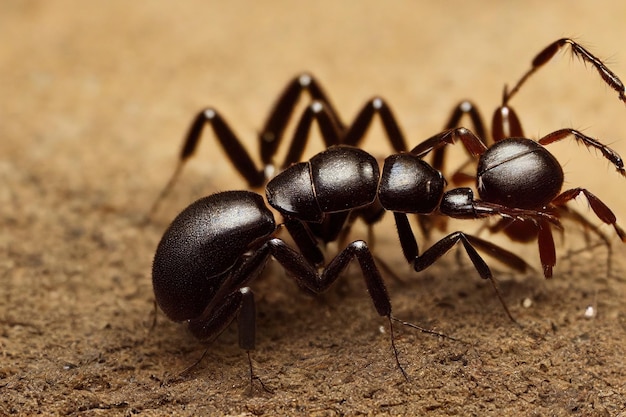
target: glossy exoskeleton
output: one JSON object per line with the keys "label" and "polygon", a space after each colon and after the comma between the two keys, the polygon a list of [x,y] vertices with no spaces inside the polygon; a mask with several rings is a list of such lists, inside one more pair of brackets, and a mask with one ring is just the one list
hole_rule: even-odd
{"label": "glossy exoskeleton", "polygon": [[[572,129],[562,129],[546,135],[537,142],[526,138],[516,137],[502,139],[487,149],[473,133],[460,127],[461,134],[465,136],[464,144],[472,143],[470,153],[479,157],[476,178],[476,185],[479,195],[484,202],[497,204],[504,207],[540,211],[558,218],[562,215],[566,203],[581,194],[586,197],[594,213],[605,223],[613,226],[622,241],[626,241],[626,233],[616,223],[616,216],[600,199],[586,189],[578,187],[562,191],[564,176],[562,168],[556,158],[543,146],[571,136],[588,146],[600,150],[606,159],[610,161],[621,174],[625,174],[623,160],[615,151],[592,138]],[[550,223],[547,219],[528,219],[509,217],[499,221],[497,226],[515,240],[527,241],[537,238],[539,247],[540,258],[545,277],[550,278],[556,262],[555,246]],[[452,132],[448,132],[423,143],[416,148],[417,153],[426,153],[433,148],[452,142]]]}
{"label": "glossy exoskeleton", "polygon": [[[360,240],[350,243],[329,262],[325,263],[317,242],[307,229],[310,225],[324,222],[328,217],[373,205],[379,199],[384,208],[395,212],[403,250],[410,256],[416,270],[424,269],[460,240],[480,275],[494,282],[489,268],[473,247],[485,249],[511,266],[521,269],[525,266],[524,261],[507,251],[480,239],[458,232],[451,234],[420,256],[404,212],[430,213],[434,211],[458,217],[482,217],[496,214],[509,216],[542,218],[543,213],[482,204],[467,198],[459,199],[457,191],[443,192],[445,181],[441,175],[416,155],[398,154],[387,158],[381,175],[376,158],[359,148],[342,145],[327,149],[306,162],[292,165],[268,183],[266,190],[269,203],[284,215],[290,232],[302,255],[274,236],[277,228],[273,217],[260,195],[249,191],[233,191],[218,193],[196,201],[177,216],[163,235],[156,252],[153,265],[153,285],[157,303],[169,318],[176,321],[186,321],[192,333],[201,340],[212,340],[238,315],[240,346],[248,351],[254,348],[254,299],[248,284],[258,276],[271,255],[302,288],[313,295],[326,291],[353,258],[358,261],[371,298],[378,313],[392,323],[391,304],[381,275],[365,242]],[[391,341],[397,359],[392,330]]]}
{"label": "glossy exoskeleton", "polygon": [[[486,136],[479,113],[470,102],[462,102],[452,115],[446,129],[407,152],[403,135],[388,105],[379,96],[369,100],[350,125],[344,125],[316,80],[306,73],[290,82],[275,104],[259,137],[262,167],[258,168],[232,130],[215,109],[209,108],[198,113],[188,131],[176,171],[154,205],[152,211],[171,188],[183,165],[194,152],[205,124],[209,124],[234,166],[253,188],[265,185],[269,203],[284,215],[286,227],[300,250],[296,252],[275,235],[278,227],[260,195],[247,191],[234,191],[215,194],[193,203],[174,220],[159,243],[153,264],[153,284],[158,305],[172,320],[188,322],[191,332],[201,340],[212,340],[237,316],[239,325],[240,346],[248,351],[254,348],[254,297],[248,286],[260,273],[270,256],[274,257],[302,289],[315,295],[325,291],[352,259],[356,258],[378,314],[389,319],[392,345],[397,365],[401,370],[393,337],[391,306],[381,275],[365,242],[353,241],[326,263],[318,241],[330,242],[349,231],[352,220],[357,216],[372,224],[386,211],[393,212],[404,256],[417,271],[427,268],[456,244],[461,242],[479,275],[491,281],[508,315],[512,318],[497,289],[489,268],[475,249],[482,250],[516,269],[525,269],[526,263],[516,255],[480,238],[459,231],[449,234],[420,254],[406,213],[417,213],[429,218],[467,218],[500,217],[497,227],[515,239],[538,239],[544,274],[549,277],[556,262],[551,228],[565,212],[564,204],[581,194],[585,195],[597,217],[612,225],[623,241],[626,236],[608,207],[586,189],[577,188],[561,191],[564,179],[561,165],[543,146],[570,137],[598,151],[624,175],[623,161],[616,152],[592,138],[572,129],[560,129],[536,141],[525,138],[518,118],[508,102],[530,75],[543,65],[562,47],[569,45],[575,55],[594,66],[608,85],[619,93],[620,99],[625,102],[624,85],[603,63],[571,39],[561,39],[549,45],[533,60],[533,66],[510,91],[505,89],[503,103],[494,116],[492,135],[497,143],[487,146],[483,140]],[[470,187],[447,188],[442,172],[445,146],[459,140],[478,161],[475,178],[478,200]],[[386,158],[381,171],[374,157],[357,147],[376,113],[380,115],[390,144],[396,153]],[[313,100],[301,117],[279,173],[274,178],[274,160],[288,122],[303,91],[307,91]],[[318,123],[327,150],[304,162],[300,162],[313,120]],[[457,125],[465,113],[471,117],[476,134]],[[431,152],[435,155],[432,165],[422,159]],[[457,174],[448,178],[455,184]]]}

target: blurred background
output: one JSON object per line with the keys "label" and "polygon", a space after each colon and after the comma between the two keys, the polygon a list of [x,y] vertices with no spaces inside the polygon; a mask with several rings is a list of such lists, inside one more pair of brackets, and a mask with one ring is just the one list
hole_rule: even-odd
{"label": "blurred background", "polygon": [[[427,410],[486,414],[496,409],[518,414],[537,410],[556,415],[578,410],[614,415],[624,407],[624,280],[601,280],[604,250],[570,256],[545,288],[541,277],[519,277],[504,268],[503,276],[524,282],[507,288],[508,301],[534,332],[555,336],[549,342],[513,331],[501,312],[489,286],[477,287],[474,271],[452,276],[458,265],[450,256],[415,288],[391,292],[397,310],[415,321],[428,320],[456,336],[480,339],[478,351],[448,350],[411,333],[400,342],[402,359],[414,380],[403,386],[388,354],[386,340],[378,335],[378,321],[357,277],[360,298],[299,306],[297,289],[264,288],[258,367],[276,394],[245,397],[247,364],[236,346],[236,329],[226,333],[194,376],[169,386],[167,377],[196,360],[202,348],[178,326],[161,319],[155,332],[147,337],[152,306],[150,264],[156,244],[169,220],[191,201],[211,192],[245,187],[208,133],[150,226],[138,225],[173,171],[185,131],[197,111],[211,105],[220,111],[256,158],[258,133],[277,94],[293,76],[305,70],[318,77],[345,122],[350,121],[368,98],[380,94],[391,105],[411,145],[441,130],[452,108],[462,99],[473,99],[487,122],[500,102],[504,85],[516,82],[539,51],[557,38],[572,37],[605,61],[615,73],[626,79],[626,2],[519,1],[445,2],[413,1],[217,1],[150,2],[8,1],[0,4],[0,174],[0,280],[0,343],[3,358],[0,367],[0,414],[44,412],[89,415],[112,408],[123,412],[287,414],[302,410],[322,415],[388,412],[417,415]],[[528,136],[536,138],[559,128],[574,127],[626,154],[626,112],[616,93],[566,50],[530,79],[511,104],[518,110]],[[550,146],[566,169],[566,187],[585,186],[611,206],[626,227],[624,181],[604,159],[569,140]],[[391,228],[379,228],[375,253],[393,265],[404,266]],[[377,123],[362,146],[379,157],[390,151],[380,140],[381,127]],[[587,304],[599,301],[604,310],[593,323],[576,321]],[[575,226],[559,250],[579,249],[582,233]],[[609,227],[602,228],[614,241],[616,274],[621,274],[624,253]],[[537,269],[537,247],[527,244],[516,249]],[[527,295],[537,302],[536,309],[524,314],[518,302]],[[448,359],[468,355],[471,369]],[[572,340],[592,340],[595,348],[581,347]],[[322,149],[319,140],[314,139],[307,156]],[[582,198],[578,210],[588,213]],[[565,333],[551,333],[556,325]],[[464,152],[453,152],[459,162]]]}

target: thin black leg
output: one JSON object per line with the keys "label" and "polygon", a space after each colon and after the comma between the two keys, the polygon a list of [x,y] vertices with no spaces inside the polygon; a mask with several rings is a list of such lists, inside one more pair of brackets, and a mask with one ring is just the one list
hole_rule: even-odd
{"label": "thin black leg", "polygon": [[334,107],[318,81],[310,74],[304,73],[295,77],[285,88],[274,105],[259,136],[261,159],[264,165],[271,165],[273,158],[276,153],[284,134],[285,129],[300,97],[304,91],[308,91],[312,99],[323,104],[330,116],[342,132],[343,130],[343,125]]}
{"label": "thin black leg", "polygon": [[498,288],[495,280],[487,264],[474,248],[467,236],[462,232],[457,231],[443,238],[428,249],[421,255],[416,257],[413,264],[415,270],[419,272],[427,268],[452,248],[456,243],[461,242],[476,271],[477,271],[481,278],[488,279],[491,283],[497,296],[510,320],[517,324],[517,322],[510,312]]}
{"label": "thin black leg", "polygon": [[359,146],[366,132],[369,128],[373,119],[377,113],[380,117],[388,140],[395,152],[402,152],[407,150],[406,141],[398,123],[391,109],[384,99],[376,97],[367,102],[356,116],[354,121],[348,128],[342,140],[342,144],[353,146]]}

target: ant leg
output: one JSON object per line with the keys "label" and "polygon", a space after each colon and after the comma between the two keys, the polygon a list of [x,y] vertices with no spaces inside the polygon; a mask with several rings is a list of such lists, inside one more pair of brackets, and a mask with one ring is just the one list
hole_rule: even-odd
{"label": "ant leg", "polygon": [[530,265],[521,258],[511,252],[500,247],[490,242],[472,235],[464,234],[465,238],[475,247],[483,251],[484,253],[489,255],[503,263],[509,267],[519,272],[526,272],[526,270],[530,268]]}
{"label": "ant leg", "polygon": [[[413,261],[413,266],[415,271],[419,272],[426,269],[447,252],[457,243],[461,241],[466,252],[476,270],[482,279],[488,279],[491,283],[498,298],[510,320],[519,325],[510,312],[498,288],[495,280],[488,266],[472,245],[479,241],[483,243],[488,243],[477,238],[467,235],[462,232],[457,231],[443,238],[428,249],[421,255],[417,255]],[[510,260],[517,258],[517,256],[495,245],[489,244],[490,250],[495,257],[508,264]],[[525,263],[520,257],[517,262]]]}
{"label": "ant leg", "polygon": [[495,281],[488,266],[476,251],[474,245],[508,266],[522,272],[529,266],[525,261],[516,255],[498,246],[477,237],[458,232],[453,233],[443,238],[426,251],[420,256],[415,238],[406,214],[394,212],[394,216],[403,253],[408,262],[413,264],[414,269],[418,272],[425,269],[446,253],[460,240],[463,244],[466,251],[479,275],[484,279],[489,279],[507,315],[513,322],[517,323],[511,314],[498,289]]}
{"label": "ant leg", "polygon": [[388,140],[395,152],[399,152],[406,151],[407,148],[404,136],[389,105],[381,97],[374,97],[366,103],[355,118],[352,124],[348,127],[342,140],[342,144],[353,146],[358,146],[370,125],[375,114],[379,114],[385,130]]}
{"label": "ant leg", "polygon": [[218,142],[222,147],[226,155],[237,170],[246,180],[251,188],[261,187],[266,180],[264,171],[257,168],[254,162],[240,141],[227,123],[215,109],[207,108],[196,115],[190,126],[186,135],[177,166],[172,176],[153,204],[149,213],[150,218],[155,211],[160,203],[172,189],[184,165],[187,161],[194,153],[204,128],[205,124],[209,124],[213,131]]}
{"label": "ant leg", "polygon": [[351,243],[344,249],[326,266],[320,276],[312,265],[307,262],[303,256],[296,252],[279,239],[275,238],[268,242],[272,255],[285,269],[291,273],[298,284],[317,294],[325,292],[337,279],[352,259],[356,258],[360,266],[371,298],[377,311],[380,316],[389,316],[391,312],[391,304],[384,283],[367,245],[364,241],[356,241]]}
{"label": "ant leg", "polygon": [[239,348],[245,351],[248,359],[250,379],[250,388],[252,393],[254,379],[258,380],[265,391],[271,392],[265,385],[259,377],[255,375],[251,358],[251,351],[255,350],[256,334],[256,310],[253,292],[247,286],[234,293],[225,300],[219,307],[212,311],[208,318],[204,314],[202,319],[189,321],[188,327],[192,334],[200,340],[209,341],[213,340],[227,328],[237,315],[238,317],[238,328]]}
{"label": "ant leg", "polygon": [[595,67],[599,74],[606,84],[617,92],[621,101],[626,103],[626,90],[622,81],[599,59],[573,40],[569,38],[562,38],[551,43],[535,56],[532,62],[531,67],[521,78],[513,88],[507,93],[506,88],[503,100],[503,105],[506,105],[509,100],[516,94],[529,77],[535,73],[538,69],[544,65],[562,48],[568,45],[571,47],[571,51],[573,55],[579,58],[585,63],[589,63]]}
{"label": "ant leg", "polygon": [[483,154],[487,149],[487,147],[481,139],[468,129],[461,127],[446,130],[426,140],[419,144],[410,151],[410,153],[422,158],[430,152],[449,144],[454,144],[456,139],[460,139],[462,143],[470,154],[475,157]]}
{"label": "ant leg", "polygon": [[[478,138],[481,138],[485,144],[489,142],[481,114],[476,105],[468,100],[463,100],[457,104],[451,113],[449,118],[445,126],[445,131],[452,129],[461,127],[460,122],[464,116],[468,116],[470,120],[472,130]],[[447,230],[448,219],[444,216],[428,215],[417,214],[419,227],[426,238],[430,238],[432,230],[439,230],[443,231]],[[456,168],[451,175],[443,175],[450,179],[450,183],[457,186],[463,184],[475,182],[475,177],[462,172],[467,166],[475,162],[470,156],[466,162]],[[430,165],[439,172],[445,172],[446,151],[447,147],[438,147],[432,151],[432,161]]]}
{"label": "ant leg", "polygon": [[321,101],[337,125],[343,130],[343,127],[334,108],[317,80],[309,74],[301,74],[293,79],[285,88],[275,103],[259,136],[261,158],[264,168],[259,170],[245,149],[230,127],[214,108],[208,108],[198,113],[192,122],[187,132],[176,169],[170,179],[153,204],[148,218],[155,212],[160,202],[167,196],[177,179],[187,159],[192,156],[195,151],[205,124],[210,124],[218,141],[237,170],[246,180],[250,188],[257,188],[263,186],[267,179],[267,173],[272,164],[272,159],[280,144],[286,127],[302,92],[306,90],[313,100]]}
{"label": "ant leg", "polygon": [[250,381],[250,393],[253,394],[253,384],[256,379],[262,387],[266,392],[273,393],[254,372],[251,355],[251,351],[255,350],[256,334],[256,307],[253,292],[248,288],[241,289],[243,297],[238,317],[238,336],[240,349],[245,350],[248,361]]}
{"label": "ant leg", "polygon": [[347,221],[350,215],[351,211],[344,211],[342,212],[328,213],[324,215],[323,221],[319,223],[311,222],[307,223],[307,226],[310,231],[325,244],[336,241],[341,233],[347,225]]}
{"label": "ant leg", "polygon": [[[251,290],[246,287],[232,293],[220,301],[220,304],[209,310],[205,310],[205,313],[199,318],[188,321],[188,327],[191,333],[199,340],[209,343],[218,337],[228,326],[237,315],[241,308],[244,302],[244,297]],[[240,336],[240,340],[247,343],[243,349],[252,346],[254,349],[254,325],[252,331],[252,335]],[[248,328],[248,331],[252,329]]]}
{"label": "ant leg", "polygon": [[[525,137],[521,122],[514,109],[507,104],[504,97],[503,104],[495,110],[492,119],[492,138],[495,143],[506,138],[517,137]],[[506,95],[506,86],[505,86],[503,95]]]}
{"label": "ant leg", "polygon": [[[612,267],[612,263],[613,253],[610,240],[608,236],[604,234],[596,224],[591,223],[591,221],[577,211],[572,209],[564,205],[562,206],[556,206],[559,211],[559,216],[563,218],[568,218],[582,226],[584,231],[585,241],[587,246],[582,250],[587,250],[594,247],[590,241],[589,230],[601,240],[601,244],[607,248],[607,277],[611,277]],[[576,253],[577,252],[573,252],[572,255]]]}
{"label": "ant leg", "polygon": [[388,319],[390,330],[391,344],[396,364],[405,379],[408,380],[408,376],[400,364],[397,349],[395,345],[391,307],[391,303],[381,275],[365,242],[357,241],[351,243],[332,260],[320,275],[304,259],[301,255],[291,249],[282,241],[278,239],[272,239],[268,243],[272,248],[272,254],[285,269],[290,272],[299,285],[304,287],[317,294],[324,292],[334,283],[353,258],[357,259],[360,267],[371,299],[379,315]]}
{"label": "ant leg", "polygon": [[328,113],[330,118],[340,131],[344,131],[344,127],[334,107],[331,103],[318,81],[310,74],[304,73],[295,77],[285,88],[274,105],[259,136],[261,159],[264,165],[272,165],[272,160],[277,151],[283,136],[286,127],[300,97],[302,92],[306,90],[314,101],[322,103]]}
{"label": "ant leg", "polygon": [[206,123],[210,125],[219,143],[235,167],[248,182],[250,187],[257,187],[262,186],[265,180],[262,170],[258,169],[242,144],[225,120],[215,109],[207,108],[197,114],[188,131],[179,159],[182,165],[194,153]]}
{"label": "ant leg", "polygon": [[405,213],[393,212],[397,231],[403,254],[408,263],[412,263],[419,253],[419,248],[407,216]]}
{"label": "ant leg", "polygon": [[[448,121],[445,126],[445,131],[461,127],[460,125],[460,121],[466,114],[470,118],[472,130],[477,137],[482,139],[487,144],[488,141],[482,117],[476,105],[470,101],[464,100],[456,105],[451,114]],[[445,151],[445,147],[434,149],[433,153],[433,157],[431,165],[436,169],[442,173],[444,169]]]}
{"label": "ant leg", "polygon": [[317,121],[326,148],[340,143],[340,137],[342,130],[331,110],[323,101],[315,101],[306,108],[299,121],[294,134],[292,141],[283,163],[280,169],[285,169],[294,163],[300,162],[303,154],[313,121]]}
{"label": "ant leg", "polygon": [[[463,237],[469,241],[472,245],[482,250],[487,254],[500,261],[506,265],[520,272],[525,272],[529,266],[525,261],[513,253],[483,239],[463,233]],[[418,247],[408,219],[405,213],[400,213],[394,212],[394,216],[403,253],[409,263],[414,263],[415,259],[420,258]],[[424,269],[430,265],[427,265]]]}
{"label": "ant leg", "polygon": [[545,278],[551,278],[553,275],[553,268],[556,264],[556,252],[553,235],[549,224],[545,221],[538,224],[538,243],[540,259],[542,265]]}
{"label": "ant leg", "polygon": [[317,266],[324,264],[324,256],[318,245],[317,240],[312,235],[310,231],[300,219],[286,218],[284,224],[302,254],[310,264]]}
{"label": "ant leg", "polygon": [[572,136],[578,141],[582,143],[589,148],[594,148],[600,151],[605,158],[615,165],[616,169],[621,175],[626,176],[626,172],[623,161],[620,155],[609,147],[601,143],[597,140],[583,134],[577,130],[567,128],[558,130],[547,135],[540,139],[538,142],[543,145],[547,145],[558,141],[570,136]]}
{"label": "ant leg", "polygon": [[609,207],[593,194],[584,188],[575,188],[564,191],[553,200],[552,203],[557,206],[562,206],[582,193],[587,199],[591,208],[598,218],[605,223],[613,226],[616,232],[622,241],[626,243],[626,232],[616,224],[616,217]]}
{"label": "ant leg", "polygon": [[470,117],[473,131],[480,138],[486,139],[486,132],[481,114],[476,105],[473,102],[466,100],[459,102],[452,112],[445,128],[446,130],[460,127],[459,123],[462,117],[466,115]]}

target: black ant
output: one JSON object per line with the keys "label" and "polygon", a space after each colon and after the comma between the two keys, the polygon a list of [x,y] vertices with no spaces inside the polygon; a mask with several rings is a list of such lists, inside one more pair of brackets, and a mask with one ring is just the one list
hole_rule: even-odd
{"label": "black ant", "polygon": [[[275,236],[277,228],[273,217],[260,196],[249,191],[234,191],[215,194],[193,203],[172,222],[158,246],[153,265],[153,282],[157,302],[167,316],[176,321],[187,321],[193,334],[204,341],[214,339],[238,314],[241,347],[247,351],[254,349],[254,298],[247,285],[260,273],[269,256],[273,256],[308,293],[319,294],[329,287],[354,257],[359,263],[377,313],[389,320],[392,346],[397,364],[404,375],[394,343],[391,306],[381,275],[365,242],[353,241],[326,265],[316,239],[331,241],[350,227],[349,216],[355,213],[373,223],[385,211],[393,211],[404,256],[418,271],[427,268],[460,241],[480,276],[491,281],[509,317],[514,321],[498,291],[488,266],[476,251],[475,247],[486,251],[516,269],[524,269],[526,264],[521,258],[491,243],[462,232],[450,233],[421,254],[405,213],[436,214],[454,218],[480,218],[497,215],[510,224],[534,225],[537,232],[544,273],[549,276],[555,261],[550,223],[561,226],[555,209],[581,193],[587,197],[596,215],[613,226],[623,240],[625,234],[615,223],[615,217],[608,207],[585,189],[576,188],[559,194],[563,181],[562,169],[556,160],[542,145],[572,136],[587,146],[597,148],[624,175],[623,160],[611,149],[573,129],[558,130],[535,142],[520,136],[501,140],[488,148],[480,138],[465,128],[451,128],[421,143],[410,152],[405,152],[404,138],[388,106],[379,98],[371,99],[350,126],[343,125],[326,96],[312,77],[302,75],[290,83],[277,102],[260,136],[263,169],[258,169],[224,120],[212,109],[202,111],[195,119],[188,133],[177,170],[153,207],[161,200],[171,187],[185,161],[193,153],[205,123],[209,122],[234,165],[253,188],[268,182],[274,155],[300,93],[306,88],[314,99],[301,118],[280,173],[266,184],[268,202],[285,216],[285,225],[302,253],[294,250]],[[472,155],[478,156],[477,187],[481,199],[475,199],[470,188],[458,188],[445,192],[445,179],[439,170],[422,160],[431,150],[436,152],[458,138]],[[620,92],[620,99],[624,100],[623,84],[606,66],[573,41],[567,39],[554,42],[535,59],[533,67],[506,97],[503,106],[525,80],[565,44],[571,44],[575,53],[595,66],[609,85]],[[381,115],[389,140],[398,153],[386,158],[381,175],[375,158],[356,146],[376,113]],[[312,120],[318,120],[327,149],[306,162],[299,162]],[[498,126],[511,127],[516,123],[502,121]],[[321,275],[316,269],[325,264]]]}
{"label": "black ant", "polygon": [[[302,253],[297,252],[276,236],[277,228],[272,213],[258,194],[248,191],[232,191],[215,194],[196,201],[180,213],[166,231],[158,245],[153,264],[153,284],[157,303],[169,318],[176,321],[187,321],[192,334],[202,340],[212,340],[235,318],[239,316],[240,347],[248,352],[254,348],[254,298],[248,284],[258,276],[270,256],[276,259],[303,290],[314,295],[325,292],[354,258],[358,261],[370,296],[379,315],[388,319],[392,346],[397,365],[404,375],[393,338],[393,321],[400,321],[392,316],[390,300],[381,275],[367,244],[361,240],[350,243],[326,265],[314,236],[308,232],[308,226],[328,221],[341,231],[346,225],[331,220],[337,215],[344,221],[344,214],[374,205],[378,201],[385,210],[394,211],[404,253],[418,271],[425,269],[458,242],[462,243],[480,276],[491,281],[509,317],[514,321],[497,289],[489,267],[475,250],[475,246],[487,251],[515,269],[524,269],[526,264],[522,259],[498,246],[461,232],[452,233],[419,256],[416,242],[405,213],[436,213],[459,218],[479,218],[495,215],[517,218],[551,219],[549,215],[537,211],[506,207],[473,199],[469,189],[460,189],[444,192],[445,181],[442,175],[416,155],[409,153],[396,154],[387,158],[381,175],[377,160],[362,149],[338,144],[316,155],[310,161],[293,164],[280,173],[266,185],[267,202],[284,215],[287,227]],[[403,321],[406,325],[439,335]]]}

